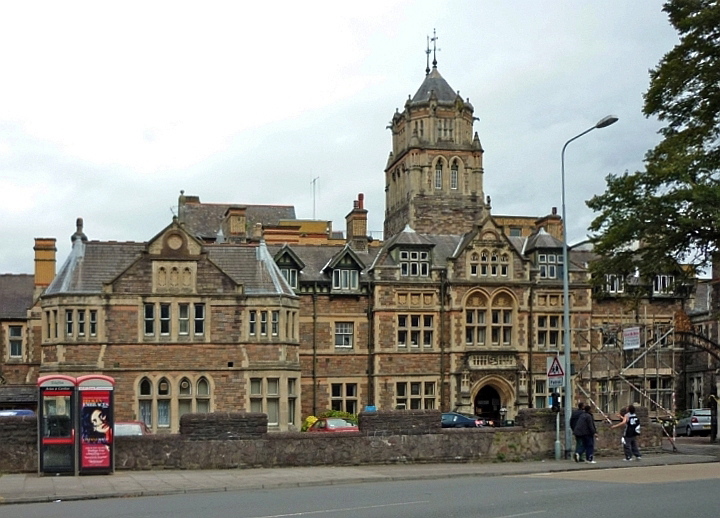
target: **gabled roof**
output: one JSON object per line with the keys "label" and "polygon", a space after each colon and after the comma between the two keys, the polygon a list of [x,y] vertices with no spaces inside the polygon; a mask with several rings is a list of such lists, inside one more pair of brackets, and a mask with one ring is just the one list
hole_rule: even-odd
{"label": "gabled roof", "polygon": [[322,270],[326,271],[330,269],[334,269],[340,262],[344,258],[349,256],[356,264],[361,270],[365,268],[363,261],[358,256],[348,243],[340,251],[330,258]]}
{"label": "gabled roof", "polygon": [[6,320],[27,319],[27,311],[33,304],[34,279],[33,275],[27,274],[0,274],[0,320]]}
{"label": "gabled roof", "polygon": [[[335,259],[341,257],[347,245],[294,245],[269,245],[269,251],[277,258],[278,252],[286,248],[291,250],[294,254],[304,265],[299,275],[300,282],[323,282],[327,281],[331,278],[322,270]],[[363,270],[367,270],[379,252],[381,248],[370,248],[366,251],[358,251],[352,250],[352,255],[355,260],[359,262]]]}
{"label": "gabled roof", "polygon": [[298,269],[302,270],[305,266],[304,262],[300,259],[290,246],[286,244],[276,251],[273,255],[274,260],[277,261],[283,256],[286,255],[297,265]]}
{"label": "gabled roof", "polygon": [[458,258],[465,250],[469,245],[472,242],[482,233],[490,232],[498,236],[500,241],[504,244],[510,245],[518,254],[522,255],[518,247],[518,243],[509,238],[506,234],[503,233],[495,221],[491,216],[487,215],[479,223],[474,226],[473,230],[464,234],[458,244],[451,257],[454,259]]}
{"label": "gabled roof", "polygon": [[[75,238],[71,252],[61,269],[46,291],[44,295],[69,294],[102,293],[104,285],[113,281],[134,263],[145,255],[153,241],[158,239],[167,228],[147,243],[126,243],[91,241]],[[245,294],[282,294],[294,296],[294,292],[282,276],[265,245],[262,241],[259,245],[206,245],[201,249],[207,253],[209,260],[233,280],[242,286]],[[173,223],[174,228],[182,228]]]}

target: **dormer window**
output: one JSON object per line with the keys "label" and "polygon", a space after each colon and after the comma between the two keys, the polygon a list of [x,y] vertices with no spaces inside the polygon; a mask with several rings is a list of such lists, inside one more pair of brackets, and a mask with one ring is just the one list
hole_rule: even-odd
{"label": "dormer window", "polygon": [[299,276],[305,265],[289,246],[285,245],[275,256],[274,259],[279,269],[281,274],[287,282],[291,289],[298,290],[299,286]]}
{"label": "dormer window", "polygon": [[401,276],[406,277],[425,277],[429,276],[430,266],[430,257],[428,251],[406,250],[401,250],[399,254],[400,262]]}
{"label": "dormer window", "polygon": [[537,255],[537,258],[540,279],[557,279],[561,271],[562,256],[557,254],[551,253],[546,254],[542,253]]}
{"label": "dormer window", "polygon": [[294,268],[281,268],[281,273],[288,283],[292,289],[298,289],[298,270]]}
{"label": "dormer window", "polygon": [[359,286],[359,271],[352,269],[335,269],[333,272],[333,290],[357,290]]}

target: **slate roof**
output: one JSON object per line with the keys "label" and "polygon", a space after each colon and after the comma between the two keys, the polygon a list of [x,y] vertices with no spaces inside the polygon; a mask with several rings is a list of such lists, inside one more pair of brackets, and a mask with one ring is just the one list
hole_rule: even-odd
{"label": "slate roof", "polygon": [[412,104],[429,102],[432,90],[439,102],[454,102],[458,96],[458,93],[454,91],[443,77],[442,77],[435,66],[426,76],[424,80],[414,97],[410,101]]}
{"label": "slate roof", "polygon": [[0,274],[0,320],[15,320],[28,318],[26,313],[33,303],[34,279],[33,275],[27,274]]}
{"label": "slate roof", "polygon": [[[302,261],[305,265],[300,274],[300,282],[327,281],[331,278],[322,271],[324,267],[345,250],[345,245],[325,245],[321,246],[313,245],[287,245]],[[367,252],[353,250],[353,254],[363,263],[363,269],[366,270],[373,262],[379,251],[379,248],[370,248]],[[275,245],[267,247],[273,256],[286,245]]]}
{"label": "slate roof", "polygon": [[247,233],[251,234],[256,223],[261,223],[263,227],[277,226],[281,220],[296,220],[294,206],[272,205],[217,204],[209,203],[186,203],[180,207],[179,221],[184,224],[186,230],[192,235],[203,240],[214,240],[218,233],[227,210],[232,207],[244,207],[245,211]]}
{"label": "slate roof", "polygon": [[109,282],[133,263],[146,248],[146,243],[128,242],[106,242],[94,241],[84,242],[78,239],[74,241],[71,253],[46,291],[44,295],[54,295],[60,293],[98,293],[102,291],[103,284]]}
{"label": "slate roof", "polygon": [[[49,295],[64,293],[78,294],[85,293],[101,293],[104,284],[110,282],[141,257],[147,247],[147,243],[125,242],[116,242],[84,241],[77,239],[68,258],[44,294]],[[279,271],[263,242],[259,246],[245,245],[205,245],[209,259],[234,280],[243,285],[245,294],[280,294],[295,295]]]}
{"label": "slate roof", "polygon": [[526,254],[534,250],[539,249],[558,249],[563,247],[563,242],[550,235],[542,226],[537,232],[528,237],[524,249]]}
{"label": "slate roof", "polygon": [[245,294],[281,294],[294,296],[294,292],[280,272],[274,262],[273,258],[264,242],[257,246],[237,245],[210,245],[206,247],[209,259],[219,267],[239,284],[242,284]]}

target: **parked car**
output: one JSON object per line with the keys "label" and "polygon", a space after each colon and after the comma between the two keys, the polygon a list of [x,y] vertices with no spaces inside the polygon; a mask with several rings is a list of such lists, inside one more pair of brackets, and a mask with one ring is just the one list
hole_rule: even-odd
{"label": "parked car", "polygon": [[324,418],[320,418],[309,427],[307,431],[310,432],[332,433],[339,432],[355,432],[359,431],[358,424],[345,418],[329,417]]}
{"label": "parked car", "polygon": [[442,418],[441,422],[443,428],[471,428],[484,426],[484,420],[472,415],[453,412],[442,413]]}
{"label": "parked car", "polygon": [[676,435],[686,435],[689,437],[693,435],[709,435],[711,430],[711,411],[708,407],[701,409],[692,409],[684,411],[680,416],[676,425]]}
{"label": "parked car", "polygon": [[9,410],[0,410],[0,417],[17,416],[34,416],[35,412],[33,410],[25,409],[13,409]]}
{"label": "parked car", "polygon": [[144,422],[138,421],[119,421],[114,423],[114,432],[115,436],[140,436],[153,434],[151,431]]}

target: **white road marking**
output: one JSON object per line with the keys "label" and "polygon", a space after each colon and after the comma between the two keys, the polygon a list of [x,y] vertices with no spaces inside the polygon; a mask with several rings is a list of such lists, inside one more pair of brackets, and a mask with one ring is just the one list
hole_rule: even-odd
{"label": "white road marking", "polygon": [[[351,511],[398,506],[407,505],[415,505],[428,503],[431,501],[411,501],[409,502],[402,502],[387,504],[382,504],[365,506],[361,506],[345,508],[325,509],[321,510],[273,515],[268,515],[253,517],[251,518],[280,518],[298,516],[309,516],[317,514],[336,513],[334,512]],[[497,518],[503,518],[502,516]]]}
{"label": "white road marking", "polygon": [[496,517],[494,518],[515,518],[524,516],[528,516],[538,514],[542,514],[547,513],[547,510],[536,510],[538,511],[533,511],[525,513],[516,514],[508,515],[504,515]]}

